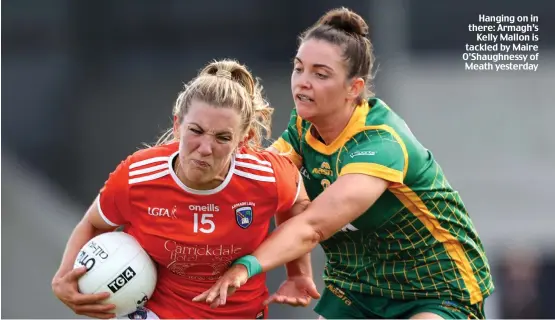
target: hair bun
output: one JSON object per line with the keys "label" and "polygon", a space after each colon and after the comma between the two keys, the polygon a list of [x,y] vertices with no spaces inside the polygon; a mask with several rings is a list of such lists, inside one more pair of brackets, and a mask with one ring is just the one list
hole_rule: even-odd
{"label": "hair bun", "polygon": [[245,66],[239,63],[238,61],[230,59],[224,59],[222,60],[214,61],[208,65],[201,71],[199,75],[210,75],[219,77],[234,81],[238,83],[245,88],[250,95],[254,95],[256,88],[256,84],[254,79],[252,75]]}
{"label": "hair bun", "polygon": [[361,16],[347,8],[343,7],[342,8],[334,9],[329,11],[323,16],[322,16],[318,22],[318,24],[323,25],[327,25],[339,30],[341,30],[347,33],[360,35],[364,37],[368,36],[369,31],[369,27]]}

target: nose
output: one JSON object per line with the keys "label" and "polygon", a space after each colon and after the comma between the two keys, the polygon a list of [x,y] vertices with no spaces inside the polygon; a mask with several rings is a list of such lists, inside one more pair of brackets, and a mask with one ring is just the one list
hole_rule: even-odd
{"label": "nose", "polygon": [[307,72],[296,73],[293,79],[293,86],[295,87],[299,87],[303,89],[309,89],[311,88],[311,84],[309,78],[309,74],[308,76]]}
{"label": "nose", "polygon": [[213,141],[212,137],[208,136],[202,138],[199,146],[198,149],[199,154],[204,157],[204,156],[208,156],[212,154],[212,145]]}
{"label": "nose", "polygon": [[301,76],[299,84],[302,88],[307,89],[311,88],[311,83],[309,77],[306,73],[303,73]]}

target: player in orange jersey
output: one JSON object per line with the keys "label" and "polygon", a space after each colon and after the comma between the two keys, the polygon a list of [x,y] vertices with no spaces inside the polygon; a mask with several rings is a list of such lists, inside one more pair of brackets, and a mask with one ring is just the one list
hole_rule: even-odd
{"label": "player in orange jersey", "polygon": [[[262,133],[269,130],[271,110],[261,96],[261,88],[246,68],[234,61],[224,60],[210,63],[180,93],[173,110],[174,126],[155,146],[136,152],[121,163],[109,177],[96,200],[70,237],[61,265],[52,282],[53,290],[57,297],[78,314],[100,318],[109,318],[115,316],[111,312],[114,306],[100,304],[109,294],[82,295],[77,290],[76,279],[86,271],[81,269],[72,270],[74,260],[80,248],[95,235],[124,225],[124,231],[134,236],[158,265],[158,280],[155,292],[140,312],[128,316],[146,316],[153,318],[267,318],[267,308],[264,303],[268,296],[264,274],[255,277],[228,299],[223,307],[212,309],[209,305],[191,302],[193,298],[211,287],[236,259],[254,251],[267,236],[271,219],[275,216],[278,224],[303,210],[307,206],[308,198],[296,166],[286,158],[261,150]],[[311,258],[307,255],[287,265],[288,279],[278,291],[293,305],[308,305],[311,297],[318,298],[318,293],[312,279]]]}

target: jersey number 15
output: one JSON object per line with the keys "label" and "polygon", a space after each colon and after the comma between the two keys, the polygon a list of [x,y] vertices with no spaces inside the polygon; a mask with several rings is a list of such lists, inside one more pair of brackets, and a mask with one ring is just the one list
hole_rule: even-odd
{"label": "jersey number 15", "polygon": [[[199,215],[198,213],[194,213],[194,220],[193,231],[194,233],[198,233],[199,231],[203,233],[211,233],[215,230],[215,226],[214,222],[210,219],[214,216],[210,213],[202,214],[200,216],[200,223],[199,221]],[[199,229],[199,223],[201,226]]]}

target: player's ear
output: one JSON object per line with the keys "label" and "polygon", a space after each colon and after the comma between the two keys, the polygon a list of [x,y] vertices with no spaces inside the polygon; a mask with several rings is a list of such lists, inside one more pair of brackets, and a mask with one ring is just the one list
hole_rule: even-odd
{"label": "player's ear", "polygon": [[179,139],[179,129],[180,125],[178,117],[175,115],[173,118],[173,128],[174,138]]}
{"label": "player's ear", "polygon": [[247,145],[250,139],[251,140],[254,136],[254,132],[253,130],[249,130],[243,137],[240,141],[239,144],[239,146]]}
{"label": "player's ear", "polygon": [[354,78],[351,82],[349,86],[348,95],[349,99],[354,99],[360,96],[360,95],[363,91],[365,87],[365,82],[363,78],[357,77],[359,78]]}

